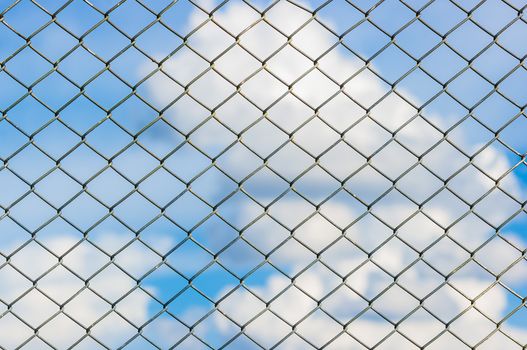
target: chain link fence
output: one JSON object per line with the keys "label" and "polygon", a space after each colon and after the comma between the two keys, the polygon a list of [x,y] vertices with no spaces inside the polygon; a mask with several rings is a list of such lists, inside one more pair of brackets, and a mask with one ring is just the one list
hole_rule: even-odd
{"label": "chain link fence", "polygon": [[525,0],[225,0],[21,0],[0,2],[0,349],[524,349],[527,343],[526,178],[527,24]]}

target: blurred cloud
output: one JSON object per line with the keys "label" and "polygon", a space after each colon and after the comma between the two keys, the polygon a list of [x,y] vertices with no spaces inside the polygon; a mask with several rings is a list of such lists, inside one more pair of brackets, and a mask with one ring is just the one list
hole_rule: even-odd
{"label": "blurred cloud", "polygon": [[[421,162],[433,169],[451,169],[444,180],[468,161],[465,156],[439,137],[438,131],[422,121],[420,116],[407,124],[418,112],[413,106],[392,92],[377,105],[376,101],[387,92],[386,88],[368,69],[346,83],[343,90],[354,98],[354,103],[338,91],[339,86],[315,69],[292,85],[293,98],[283,97],[288,85],[310,69],[309,65],[293,76],[297,68],[303,66],[304,52],[314,60],[337,41],[327,30],[311,22],[305,43],[306,51],[299,44],[297,52],[288,45],[282,48],[285,59],[279,63],[269,60],[268,68],[284,81],[277,80],[263,69],[254,75],[240,76],[233,80],[247,100],[269,113],[279,104],[282,111],[293,111],[305,103],[311,111],[299,119],[302,124],[319,109],[318,117],[338,131],[346,130],[354,122],[349,105],[359,103],[362,114],[375,104],[370,117],[392,132],[400,130],[395,139],[413,151],[415,156],[393,141],[378,152],[390,135],[367,117],[359,123],[360,131],[349,130],[342,138],[368,155],[374,154],[371,162],[392,180],[398,180],[391,193],[372,206],[372,213],[398,231],[381,248],[375,223],[351,226],[340,239],[338,231],[352,224],[350,218],[371,217],[364,208],[360,211],[339,199],[324,201],[316,194],[327,186],[329,177],[324,171],[308,178],[302,194],[322,205],[319,214],[301,198],[281,199],[270,207],[269,215],[295,231],[292,239],[306,244],[289,245],[286,254],[272,253],[268,260],[293,272],[294,284],[284,283],[278,275],[272,275],[256,292],[238,287],[230,297],[238,302],[219,306],[224,314],[243,325],[247,323],[246,334],[263,346],[273,346],[288,335],[293,325],[300,336],[318,348],[335,339],[331,349],[361,349],[382,343],[382,349],[418,348],[432,341],[442,348],[466,348],[460,340],[472,346],[488,337],[493,340],[502,332],[521,342],[523,327],[506,327],[495,333],[495,326],[483,315],[493,315],[495,323],[505,316],[509,308],[506,289],[490,288],[495,284],[494,277],[470,260],[469,251],[458,246],[437,225],[447,227],[463,216],[472,217],[467,206],[446,190],[423,206],[422,212],[438,223],[425,219],[414,224],[418,207],[397,192],[398,184],[403,183],[420,203],[438,189],[437,178],[410,171],[401,177],[409,168],[422,169],[416,156],[424,155]],[[329,169],[337,169],[352,161],[348,152],[352,150],[326,125],[319,123],[305,143],[315,158],[322,154],[321,163]],[[190,94],[201,100],[207,95],[208,108],[216,109],[228,99],[234,87],[214,72],[228,75],[231,67],[219,65],[202,76],[199,84],[190,84]],[[242,36],[241,45],[262,60],[286,42],[284,38],[262,21]],[[362,63],[334,48],[317,66],[338,83],[362,67]],[[212,42],[216,53],[228,49],[231,44],[219,27],[211,24],[194,35],[191,45],[197,52],[210,55]],[[305,162],[285,146],[281,158],[270,156],[268,168],[290,180],[304,181],[289,175],[292,168],[317,167],[313,158]],[[456,224],[463,237],[463,247],[476,247],[493,234],[491,227],[473,224],[467,219]],[[489,177],[476,169],[473,176],[455,175],[455,187],[467,193],[483,193],[493,187]],[[478,160],[488,174],[505,174],[512,165],[498,149],[490,145]],[[307,13],[293,5],[280,2],[274,16],[268,20],[278,28],[286,28],[291,21],[308,21]],[[247,17],[248,6],[234,4],[214,16],[227,32],[238,33],[239,19]],[[376,175],[350,179],[356,189],[375,198],[387,189],[386,178],[373,169]],[[486,250],[486,267],[491,268],[498,265],[503,256],[513,254],[520,260],[520,252],[500,238],[494,238],[495,246]],[[249,128],[250,137],[266,143],[287,124],[293,113],[283,112],[278,115],[270,128]],[[507,198],[486,207],[482,204],[475,207],[475,212],[485,218],[508,218]],[[456,144],[465,149],[479,149],[484,146],[477,138],[478,131],[468,129],[456,134]],[[267,189],[277,185],[278,177],[268,176],[251,183],[270,203],[275,195]],[[328,267],[343,272],[341,281],[315,261],[315,255],[306,258],[305,247],[317,254],[326,251],[331,259]],[[510,176],[502,188],[513,195],[525,196],[519,179]],[[264,226],[259,229],[252,243],[265,246],[264,240],[274,240],[273,231]],[[236,62],[236,72],[256,72],[250,58]],[[190,54],[171,61],[170,66],[194,68]],[[299,339],[282,343],[283,349],[304,349],[309,345]],[[218,142],[218,133],[200,133],[200,139],[210,147]],[[437,112],[429,116],[429,122],[446,125],[450,116]],[[150,84],[151,96],[166,95],[170,90],[161,84]],[[338,320],[339,311],[347,310],[356,304],[363,304],[346,318]],[[229,330],[230,321],[218,316],[216,322],[219,329]],[[266,311],[255,294],[271,301],[270,307],[276,314]],[[305,127],[296,131],[292,140],[300,141]],[[371,259],[376,266],[367,261],[368,247],[375,247]],[[243,162],[228,161],[230,172]],[[410,85],[410,91],[400,91],[412,99],[412,90],[420,87]],[[242,105],[233,113],[243,118],[244,113]],[[438,318],[434,315],[439,311],[452,317]],[[364,253],[352,244],[358,238]],[[443,323],[451,322],[454,316],[458,317],[446,330]],[[421,250],[426,264],[417,261]],[[428,153],[437,141],[443,145]],[[436,239],[445,242],[428,248]],[[395,285],[392,277],[403,272]],[[441,268],[445,262],[453,262],[450,268]],[[419,251],[409,248],[421,242]],[[513,239],[518,243],[524,240],[517,235]],[[290,143],[285,137],[278,145]],[[222,55],[240,49],[236,46]],[[469,302],[478,299],[474,309]],[[439,273],[448,275],[447,283]],[[429,294],[442,285],[440,292]],[[426,298],[422,307],[418,298]],[[509,266],[503,264],[499,274]],[[338,92],[338,97],[325,101]],[[236,152],[228,155],[236,160]],[[301,224],[308,217],[314,218]],[[330,106],[327,117],[324,112]]]}

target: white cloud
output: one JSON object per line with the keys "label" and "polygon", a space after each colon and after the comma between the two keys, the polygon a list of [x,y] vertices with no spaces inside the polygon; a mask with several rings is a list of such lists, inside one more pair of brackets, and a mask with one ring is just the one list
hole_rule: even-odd
{"label": "white cloud", "polygon": [[[3,268],[2,287],[0,291],[4,297],[9,296],[10,300],[21,297],[13,306],[12,312],[33,327],[40,327],[39,336],[57,348],[66,348],[87,335],[83,327],[87,328],[104,316],[102,320],[93,327],[92,334],[101,341],[112,346],[118,346],[135,334],[136,330],[133,326],[111,311],[111,305],[88,289],[81,290],[85,283],[59,265],[39,280],[37,286],[43,293],[34,289],[29,291],[31,284],[18,273],[5,273],[10,268]],[[132,280],[126,277],[113,265],[109,265],[105,273],[100,273],[90,280],[90,287],[97,293],[113,302],[126,294],[133,286]],[[94,272],[93,265],[96,264],[95,270],[110,261],[106,258],[101,260],[101,253],[93,249],[75,249],[65,255],[64,265],[82,276],[91,276]],[[140,326],[149,319],[148,307],[152,299],[146,294],[133,292],[117,304],[117,310],[131,321],[136,322],[135,326]],[[10,316],[3,316],[0,337],[0,344],[7,348],[14,348],[18,346],[32,335],[32,331],[15,318]],[[42,272],[41,266],[43,258],[39,258],[39,264],[19,264],[15,260],[12,264],[26,275],[39,277]],[[151,258],[146,249],[136,247],[128,252],[125,261],[144,262]],[[69,245],[76,243],[58,234],[56,238],[50,239],[49,244],[54,247]],[[29,349],[39,349],[40,344],[36,340],[25,347]],[[110,241],[117,241],[115,234],[107,231],[106,238]],[[60,313],[56,303],[64,304],[64,313],[73,319]],[[54,260],[53,265],[58,261],[48,254],[48,259]],[[40,325],[48,319],[52,319],[43,326]]]}
{"label": "white cloud", "polygon": [[[455,335],[472,345],[495,330],[495,325],[470,306],[469,300],[447,285],[424,302],[432,310],[455,316],[467,310],[450,328]],[[286,293],[271,303],[270,307],[292,325],[315,308],[313,302],[331,298],[327,272],[318,265],[296,276],[306,294]],[[299,123],[306,120],[339,87],[318,71],[314,71],[292,86],[292,91],[314,110],[298,118]],[[391,92],[382,102],[372,109],[371,116],[392,133],[416,115],[416,109]],[[285,86],[269,75],[260,73],[241,85],[241,90],[250,101],[264,110],[285,92]],[[406,125],[395,138],[420,156],[441,139],[441,133],[419,118]],[[394,275],[403,270],[419,256],[413,250],[394,238],[372,256],[372,260]],[[344,135],[344,139],[368,156],[376,152],[391,135],[366,119]],[[418,344],[423,345],[444,330],[444,325],[422,309],[401,324],[399,332]],[[269,63],[269,69],[289,84],[313,65],[297,51],[286,45]],[[364,108],[368,108],[387,92],[386,86],[370,72],[366,71],[347,83],[344,89]],[[477,297],[491,285],[493,276],[471,263],[451,276],[452,284],[470,299]],[[393,227],[397,227],[417,210],[417,206],[396,192],[392,192],[373,207],[373,211]],[[343,329],[318,310],[296,328],[296,332],[319,347]],[[373,157],[373,163],[394,180],[417,162],[417,158],[399,146],[387,148]],[[444,191],[423,209],[432,218],[446,227],[468,211],[468,207],[448,192]],[[341,93],[321,110],[321,118],[341,132],[358,120],[351,113],[365,113],[360,107],[349,108],[353,103]],[[267,312],[248,325],[247,334],[268,347],[286,335],[292,329]],[[376,295],[384,289],[391,277],[369,263],[350,276],[347,281],[357,293]],[[348,325],[346,330],[368,346],[373,346],[394,328],[381,319],[364,316]],[[410,268],[404,275],[404,288],[424,296],[445,281],[425,264],[419,263]],[[272,205],[269,214],[292,229],[315,210],[302,199],[298,197]],[[467,162],[467,158],[443,141],[442,146],[423,158],[423,164],[443,170],[445,179]],[[320,61],[319,67],[339,83],[361,67],[362,63],[334,49]],[[335,41],[332,35],[321,27],[310,25],[295,37],[306,54],[313,60]],[[303,232],[297,236],[317,253],[338,237],[332,234],[333,230],[319,217],[303,225]],[[278,47],[284,39],[261,24],[248,31],[242,44],[262,59],[268,52],[265,48]],[[371,307],[383,315],[404,316],[418,305],[418,301],[400,288],[393,289],[387,302],[375,301]],[[423,250],[443,233],[438,226],[424,217],[413,225],[406,225],[403,239]],[[238,290],[232,296],[238,300],[237,306],[221,306],[224,312],[243,324],[262,307],[248,291]],[[279,2],[270,22],[289,33],[307,18],[301,9],[285,2]],[[441,270],[446,261],[464,262],[470,256],[461,248],[451,249],[451,243],[438,244],[423,256],[430,265]],[[477,160],[489,175],[496,177],[506,172],[511,166],[505,157],[492,145]],[[508,305],[504,290],[493,288],[477,304],[486,315],[504,316]],[[292,271],[300,271],[311,257],[299,248],[288,248],[286,255],[278,252],[269,258]],[[337,201],[326,208],[330,218],[339,226],[344,227],[360,214],[346,203]],[[488,187],[489,178],[477,170],[473,177],[458,177],[456,188],[483,194]],[[360,236],[361,245],[375,247],[379,242],[376,225],[361,225],[359,233],[352,226],[347,234],[352,240]],[[489,230],[461,221],[461,231],[470,232],[461,244],[472,250],[482,242]],[[255,293],[266,301],[284,291],[284,277],[272,276]],[[386,180],[382,176],[355,178],[353,187],[364,193],[378,193]],[[429,188],[437,186],[437,178],[410,172],[403,178],[410,186],[424,192]],[[211,31],[201,31],[191,44],[197,51],[206,52],[213,41],[215,49],[222,41]],[[226,26],[245,16],[247,10],[244,5],[232,5],[215,16]],[[342,266],[357,266],[366,260],[365,256],[352,255],[344,250],[333,257],[331,266],[338,270]],[[347,146],[341,146],[331,157],[336,174],[349,175]],[[302,169],[310,165],[286,153],[285,161],[269,162],[275,171],[287,173],[297,166]],[[286,98],[280,102],[282,114],[273,119],[279,124],[286,123],[299,101]],[[501,244],[489,248],[488,266],[499,265],[499,257],[512,252],[512,247]],[[446,333],[435,342],[443,348],[466,348],[461,342]],[[477,149],[476,139],[469,132],[455,136],[463,149]],[[383,344],[382,349],[401,349],[410,346],[402,337],[392,336]],[[322,132],[309,138],[309,146],[326,148],[332,144]],[[225,96],[223,87],[211,81],[202,85],[208,96]],[[512,194],[520,193],[522,189],[517,179],[511,176],[503,188]],[[272,231],[260,226],[257,245],[266,240],[275,241]],[[361,299],[356,293],[353,298],[333,301],[334,311]],[[494,213],[482,212],[482,216],[503,217],[502,205],[498,202],[492,205]],[[304,349],[307,345],[298,340],[284,343],[284,349]],[[325,185],[325,177],[314,178],[309,182],[313,191]],[[440,125],[448,122],[448,116],[436,114],[431,116],[431,121]],[[355,347],[339,339],[331,348],[346,349]],[[521,338],[525,330],[515,327],[508,334]],[[153,94],[162,93],[164,86],[150,86]],[[227,326],[219,317],[216,324],[220,329]],[[215,135],[209,134],[207,142],[216,143]],[[261,132],[257,137],[267,141],[268,134]],[[264,189],[274,180],[258,184]],[[240,61],[240,71],[246,71],[246,66]],[[357,158],[357,167],[365,160]],[[242,119],[243,113],[241,108],[237,114]]]}

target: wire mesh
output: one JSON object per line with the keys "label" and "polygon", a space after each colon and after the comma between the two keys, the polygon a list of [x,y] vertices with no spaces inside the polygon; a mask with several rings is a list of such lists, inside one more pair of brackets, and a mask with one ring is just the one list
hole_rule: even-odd
{"label": "wire mesh", "polygon": [[0,348],[7,349],[520,349],[527,345],[526,178],[527,25],[524,0],[327,0],[225,0],[19,0],[0,2],[0,257]]}

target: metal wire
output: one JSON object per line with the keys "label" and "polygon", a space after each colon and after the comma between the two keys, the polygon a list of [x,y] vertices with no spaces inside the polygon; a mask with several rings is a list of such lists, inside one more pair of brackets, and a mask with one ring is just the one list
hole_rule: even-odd
{"label": "metal wire", "polygon": [[[18,340],[11,343],[0,333],[1,349],[122,348],[188,348],[379,349],[442,348],[446,338],[454,348],[526,348],[525,339],[508,329],[508,322],[525,314],[526,295],[503,279],[525,261],[525,247],[507,235],[510,224],[525,214],[525,198],[511,190],[507,181],[525,166],[525,149],[507,135],[527,118],[521,89],[526,87],[525,42],[511,46],[505,38],[516,28],[527,28],[522,1],[407,1],[327,1],[321,2],[273,1],[264,4],[245,0],[236,4],[247,10],[236,15],[238,32],[221,17],[233,1],[220,2],[123,0],[119,1],[16,1],[3,6],[0,17],[3,33],[11,37],[0,48],[6,97],[15,84],[23,91],[1,107],[5,139],[2,153],[0,234],[18,242],[12,246],[1,243],[0,325]],[[290,97],[308,111],[294,126],[287,126],[272,113]],[[449,125],[440,125],[427,111],[442,98],[463,113]],[[499,288],[514,301],[503,316],[490,315],[483,302]],[[323,62],[340,49],[360,64],[346,76],[337,76],[330,70],[340,68]],[[466,220],[476,220],[493,231],[474,246],[467,245],[455,232],[470,233],[476,226],[458,229]],[[335,39],[316,53],[295,39],[308,34],[311,25]],[[498,147],[515,159],[514,165],[496,175],[485,160],[490,149]],[[464,305],[448,318],[429,302],[446,290]],[[476,293],[455,279],[472,266],[491,280]],[[351,108],[340,111],[346,121],[344,127],[326,117],[325,109],[341,97],[361,111],[356,119]],[[367,293],[353,280],[366,270],[376,270],[390,281]],[[420,267],[439,280],[422,293],[404,281]],[[396,125],[382,106],[393,97],[412,110],[410,117]],[[243,57],[255,64],[237,82],[222,63]],[[282,55],[293,62],[308,62],[294,77],[286,79],[273,62]],[[485,260],[498,238],[511,252],[500,269]],[[196,87],[210,73],[228,87],[219,98]],[[479,62],[492,50],[499,50],[513,63],[489,70]],[[421,151],[404,139],[411,125],[418,125],[416,132],[435,136]],[[175,108],[186,102],[205,115],[187,127],[170,118],[191,118]],[[352,84],[365,75],[383,89],[375,96],[363,96]],[[271,270],[288,284],[265,293],[258,276]],[[465,126],[484,139],[475,149],[466,148],[455,136]],[[167,103],[159,102],[146,86],[160,77],[170,88]],[[283,88],[256,86],[267,102],[256,100],[250,90],[251,80],[264,75]],[[147,236],[165,222],[171,237],[182,236],[168,247]],[[244,39],[260,25],[282,40],[255,43]],[[104,311],[85,322],[88,311],[79,306],[88,295],[105,305]],[[489,121],[480,115],[496,97],[515,111],[509,116],[502,108]],[[430,208],[445,195],[449,207],[462,207],[451,221]],[[272,19],[288,5],[304,17],[291,17],[292,28],[281,27]],[[187,309],[191,292],[207,308],[189,321],[179,310]],[[405,251],[410,261],[393,271],[389,262],[393,244]],[[233,123],[222,117],[222,110],[231,105],[248,107],[256,117],[237,114]],[[59,249],[45,235],[60,233],[67,226],[76,238]],[[464,160],[449,172],[447,159],[435,167],[433,156],[446,147],[455,154],[451,161]],[[110,222],[130,237],[113,249],[106,230]],[[326,83],[316,95],[302,93],[301,84],[314,75]],[[199,43],[213,27],[231,43],[217,50],[213,42]],[[408,81],[419,75],[423,79],[417,90],[434,90],[419,101],[408,90]],[[351,312],[344,318],[328,306],[341,292],[356,295],[337,307]],[[444,244],[464,257],[457,261],[430,257]],[[479,193],[457,185],[463,175],[489,185]],[[467,75],[489,88],[473,98],[467,98]],[[403,38],[415,25],[422,36],[429,35],[420,53],[410,44],[419,37]],[[148,299],[147,315],[136,316],[125,305],[141,303],[134,296]],[[149,69],[139,78],[129,75],[140,64],[126,59],[133,51]],[[458,65],[451,74],[441,76],[441,59],[432,60],[443,49],[451,53],[443,68]],[[60,44],[39,41],[39,35],[53,29],[62,33]],[[30,100],[37,106],[27,125],[23,124],[20,109]],[[379,69],[379,62],[392,49],[402,56],[387,68]],[[423,330],[411,321],[425,314],[438,331]],[[50,148],[45,138],[52,128],[59,128],[60,146]],[[160,296],[147,283],[163,272],[162,288],[168,295]],[[194,57],[187,67],[169,66],[183,51]],[[317,289],[302,279],[314,270],[325,283]],[[315,236],[327,242],[318,248],[305,236],[316,219]],[[111,43],[112,53],[95,49],[112,34],[123,44]],[[95,19],[84,25],[80,15],[66,16],[76,5]],[[483,10],[491,5],[511,15],[499,21]],[[483,334],[474,340],[455,326],[462,322]],[[149,48],[156,41],[147,35],[153,29],[166,34],[161,47]],[[281,263],[301,251],[309,258],[301,265]],[[476,34],[459,45],[454,37],[469,26]],[[154,117],[139,125],[129,121],[141,113],[139,105]],[[440,232],[423,244],[418,243],[423,231],[433,226]],[[60,273],[77,282],[70,292],[57,282]],[[379,14],[390,6],[410,14],[405,18]],[[295,319],[293,300],[304,300],[307,310]],[[118,14],[127,6],[134,6],[137,17],[123,20]],[[362,258],[343,267],[336,259],[343,244],[344,258]],[[78,267],[72,262],[82,249],[93,254]],[[335,202],[358,212],[342,220]],[[313,195],[311,177],[320,177],[325,190]],[[388,205],[395,196],[406,205],[403,215]],[[85,121],[75,107],[81,100],[91,106]],[[110,273],[116,292],[96,285]],[[80,333],[49,335],[66,323]],[[342,11],[347,28],[338,30],[331,22]],[[383,307],[386,302],[407,308],[397,316]],[[434,22],[429,15],[437,5],[443,7],[442,19]],[[68,62],[80,61],[79,49],[91,58],[68,70]],[[370,331],[360,328],[364,321],[387,327]],[[233,164],[227,157],[239,149],[245,156]],[[255,190],[253,185],[261,175],[273,179]],[[361,143],[361,133],[377,144],[370,150]],[[488,40],[468,54],[478,34]],[[27,22],[24,26],[14,14],[28,9]],[[33,55],[20,70],[15,63],[29,52]],[[200,135],[217,137],[219,146],[210,146]],[[69,163],[78,153],[91,155],[73,166]],[[328,161],[333,154],[345,169],[340,171]],[[165,329],[157,323],[164,319],[179,326]],[[428,177],[425,190],[410,183]],[[360,159],[354,166],[340,148]],[[111,80],[120,88],[104,90],[96,81],[108,86]],[[190,29],[180,24],[197,13]],[[261,245],[262,232],[276,240]],[[365,188],[364,179],[385,184]],[[54,54],[50,47],[64,44],[68,47]],[[288,152],[294,155],[283,163],[276,159]],[[373,220],[379,226],[362,228],[366,220]],[[480,321],[462,321],[475,312]],[[241,309],[251,310],[242,320],[237,316]],[[507,83],[519,76],[519,83],[507,89]],[[379,240],[370,246],[360,243],[369,238]],[[244,69],[243,64],[235,63],[230,72]],[[64,85],[67,97],[56,100]],[[291,197],[299,205],[285,208]],[[39,171],[41,158],[50,164]],[[220,179],[211,189],[210,176]],[[183,152],[192,152],[191,156],[177,160]],[[479,210],[491,200],[490,211]],[[185,71],[179,78],[170,69]],[[227,254],[239,254],[233,263]],[[222,319],[225,329],[212,321]],[[209,133],[212,124],[221,131]],[[418,223],[408,235],[407,226]],[[508,202],[513,209],[500,211]],[[356,21],[345,10],[358,14]],[[213,291],[215,282],[224,290]],[[474,272],[466,278],[480,279]]]}

